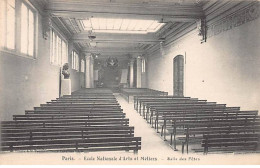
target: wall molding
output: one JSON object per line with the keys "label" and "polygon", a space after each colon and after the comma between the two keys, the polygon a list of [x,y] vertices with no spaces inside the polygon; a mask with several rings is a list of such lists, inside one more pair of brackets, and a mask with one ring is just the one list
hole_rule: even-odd
{"label": "wall molding", "polygon": [[254,2],[242,9],[238,10],[235,12],[229,15],[223,17],[217,21],[207,26],[207,38],[209,38],[217,35],[221,33],[229,30],[242,25],[248,22],[255,20],[259,18],[259,13],[260,2]]}

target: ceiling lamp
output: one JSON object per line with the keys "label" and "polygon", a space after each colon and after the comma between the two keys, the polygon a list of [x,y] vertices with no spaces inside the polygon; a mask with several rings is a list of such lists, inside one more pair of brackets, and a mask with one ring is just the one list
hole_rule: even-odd
{"label": "ceiling lamp", "polygon": [[89,35],[88,37],[91,41],[95,39],[97,37],[94,35]]}

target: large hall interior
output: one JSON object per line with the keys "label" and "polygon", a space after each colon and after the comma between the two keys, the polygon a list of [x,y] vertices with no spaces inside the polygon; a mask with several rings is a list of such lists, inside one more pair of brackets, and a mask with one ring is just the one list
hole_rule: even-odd
{"label": "large hall interior", "polygon": [[209,155],[214,154],[259,154],[260,130],[260,119],[258,110],[260,109],[260,38],[259,1],[249,0],[0,0],[0,31],[1,35],[0,54],[0,91],[1,153],[24,152],[117,152],[139,154],[154,153],[158,155],[193,154]]}

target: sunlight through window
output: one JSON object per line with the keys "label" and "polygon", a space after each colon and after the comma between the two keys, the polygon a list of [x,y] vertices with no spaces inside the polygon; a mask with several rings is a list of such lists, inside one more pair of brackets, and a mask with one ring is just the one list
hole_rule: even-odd
{"label": "sunlight through window", "polygon": [[30,8],[28,7],[23,3],[22,2],[21,11],[21,52],[27,55],[32,56],[34,55],[34,24],[34,14]]}
{"label": "sunlight through window", "polygon": [[128,33],[145,34],[158,31],[165,23],[160,23],[156,20],[144,20],[130,19],[110,18],[90,18],[86,20],[81,20],[84,30],[91,30],[94,32],[114,33]]}

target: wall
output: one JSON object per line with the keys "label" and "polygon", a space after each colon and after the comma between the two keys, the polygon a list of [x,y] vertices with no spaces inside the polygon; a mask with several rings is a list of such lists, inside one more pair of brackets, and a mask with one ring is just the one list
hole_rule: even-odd
{"label": "wall", "polygon": [[[50,46],[49,40],[43,39],[42,34],[42,26],[41,17],[39,14],[38,39],[38,51],[37,58],[35,59],[28,58],[1,51],[0,52],[0,120],[12,120],[12,115],[17,114],[25,114],[25,110],[29,110],[36,106],[38,106],[43,103],[52,99],[56,99],[59,95],[59,67],[54,65],[50,65],[49,44]],[[71,69],[72,91],[79,89],[79,77],[78,73]],[[70,43],[69,48],[73,48]],[[68,61],[71,61],[70,57]]]}
{"label": "wall", "polygon": [[26,109],[33,109],[34,106],[38,106],[42,103],[55,98],[58,97],[59,91],[59,67],[50,65],[49,52],[49,40],[43,40],[42,33],[41,17],[39,14],[38,39],[38,54],[36,59],[27,58],[20,56],[4,52],[1,52],[0,61],[0,79],[1,77],[0,84],[0,100],[1,120],[11,120],[13,114],[24,114]]}
{"label": "wall", "polygon": [[206,43],[200,44],[196,31],[191,32],[184,38],[165,48],[165,55],[161,55],[160,50],[150,55],[148,59],[148,86],[149,88],[167,91],[171,94],[173,94],[173,59],[176,55],[181,54],[186,55],[185,76],[184,92],[185,96],[197,97],[201,99],[207,99],[210,101],[216,101],[219,103],[225,103],[229,106],[239,106],[243,109],[255,109],[260,110],[260,67],[260,59],[259,54],[260,38],[259,29],[260,19],[257,19],[223,32],[208,39]]}
{"label": "wall", "polygon": [[146,72],[145,72],[141,74],[141,88],[146,88],[147,87],[146,82],[147,81],[146,78]]}

